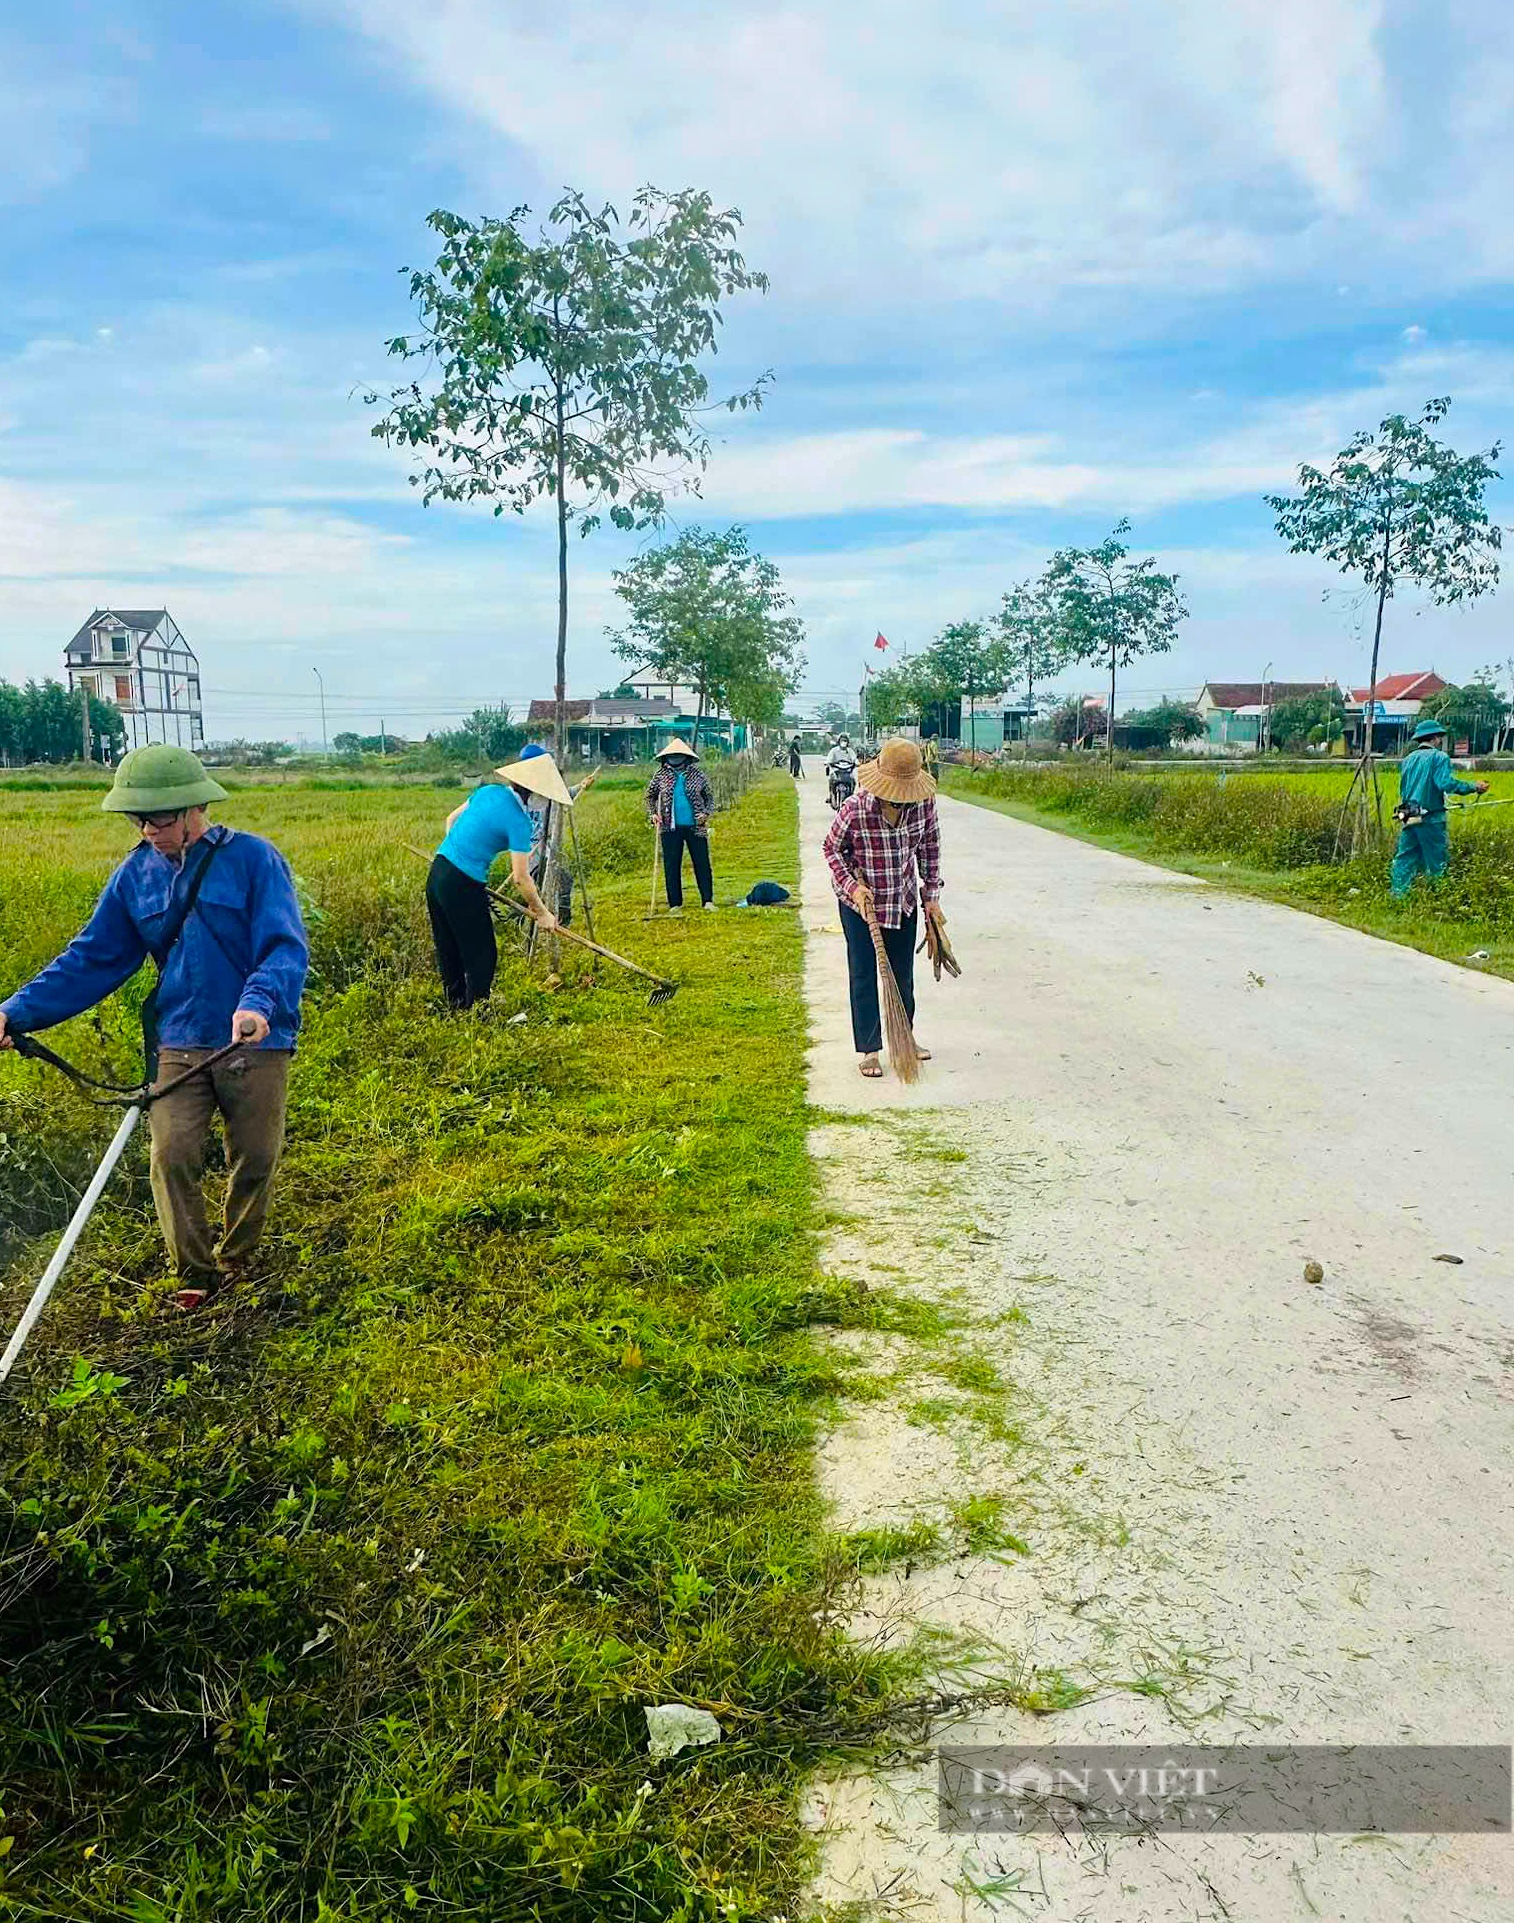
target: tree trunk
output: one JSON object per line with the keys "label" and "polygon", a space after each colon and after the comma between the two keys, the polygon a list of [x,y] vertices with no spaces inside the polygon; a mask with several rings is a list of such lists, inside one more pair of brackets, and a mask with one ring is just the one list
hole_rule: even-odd
{"label": "tree trunk", "polygon": [[1380,834],[1383,828],[1381,795],[1375,771],[1373,738],[1375,718],[1376,690],[1385,604],[1389,583],[1389,563],[1391,536],[1391,518],[1385,520],[1383,549],[1363,735],[1363,752],[1361,768],[1363,777],[1363,806],[1366,801],[1366,790],[1370,787],[1374,809],[1375,830]]}
{"label": "tree trunk", "polygon": [[568,571],[567,554],[568,520],[566,502],[566,468],[564,438],[564,401],[560,384],[556,391],[557,437],[556,459],[557,477],[558,564],[558,628],[556,658],[554,747],[559,767],[565,764],[568,746],[566,708],[566,650],[568,619]]}
{"label": "tree trunk", "polygon": [[1115,644],[1111,641],[1110,656],[1110,691],[1106,725],[1107,765],[1112,768],[1114,749],[1113,733],[1116,692],[1116,678],[1117,658]]}

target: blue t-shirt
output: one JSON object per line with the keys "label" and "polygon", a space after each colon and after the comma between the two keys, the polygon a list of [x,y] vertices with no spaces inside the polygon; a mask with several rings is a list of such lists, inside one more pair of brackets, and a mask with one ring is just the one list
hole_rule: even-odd
{"label": "blue t-shirt", "polygon": [[693,827],[696,822],[695,812],[687,796],[684,773],[680,772],[676,775],[672,795],[672,819],[675,827]]}
{"label": "blue t-shirt", "polygon": [[504,851],[530,854],[533,841],[532,819],[510,787],[498,784],[484,784],[476,790],[436,851],[464,874],[486,884],[494,858]]}

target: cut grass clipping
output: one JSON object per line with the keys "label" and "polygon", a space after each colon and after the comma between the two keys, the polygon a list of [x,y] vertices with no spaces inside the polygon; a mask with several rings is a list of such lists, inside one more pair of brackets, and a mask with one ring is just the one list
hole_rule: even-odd
{"label": "cut grass clipping", "polygon": [[[221,817],[270,836],[291,856],[310,905],[316,972],[292,1088],[289,1143],[259,1297],[173,1319],[137,1144],[0,1405],[0,1784],[0,1914],[20,1918],[330,1922],[335,1919],[732,1919],[769,1917],[799,1894],[806,1860],[793,1795],[800,1773],[850,1725],[874,1717],[889,1677],[839,1631],[833,1591],[858,1565],[822,1537],[808,1458],[814,1417],[838,1385],[805,1330],[862,1315],[849,1291],[816,1276],[802,1067],[801,936],[796,917],[750,910],[642,926],[651,843],[631,791],[595,792],[582,825],[598,864],[596,909],[609,939],[685,984],[676,1002],[650,1015],[622,972],[565,950],[563,990],[549,995],[507,947],[492,1003],[468,1019],[444,1018],[425,940],[419,871],[399,843],[434,839],[448,800],[423,790],[254,789],[234,796]],[[0,993],[22,979],[76,928],[123,841],[85,796],[65,791],[0,797]],[[0,1065],[0,1205],[13,1242],[2,1300],[14,1310],[110,1125],[33,1067]],[[727,902],[761,876],[797,885],[791,784],[771,776],[714,823],[716,881]],[[651,1765],[643,1706],[667,1700],[708,1708],[726,1732],[720,1744]],[[117,1005],[60,1032],[64,1053],[129,1069],[130,1017]]]}

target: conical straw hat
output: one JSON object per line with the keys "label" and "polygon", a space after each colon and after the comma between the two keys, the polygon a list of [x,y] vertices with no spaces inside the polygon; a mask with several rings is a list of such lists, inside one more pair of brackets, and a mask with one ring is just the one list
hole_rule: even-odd
{"label": "conical straw hat", "polygon": [[654,758],[661,759],[667,755],[681,754],[696,760],[700,759],[696,751],[691,745],[679,738],[675,738],[659,749]]}
{"label": "conical straw hat", "polygon": [[573,806],[573,798],[551,754],[543,753],[499,767],[494,772],[502,780],[563,805]]}
{"label": "conical straw hat", "polygon": [[858,776],[859,785],[882,800],[899,804],[921,802],[935,795],[938,785],[924,769],[921,751],[914,742],[901,739],[892,739],[885,742],[876,760],[863,765]]}

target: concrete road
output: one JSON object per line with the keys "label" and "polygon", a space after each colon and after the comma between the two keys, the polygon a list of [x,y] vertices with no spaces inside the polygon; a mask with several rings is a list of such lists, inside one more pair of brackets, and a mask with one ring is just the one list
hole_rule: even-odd
{"label": "concrete road", "polygon": [[[1007,1450],[961,1425],[935,1435],[902,1388],[891,1414],[864,1406],[827,1441],[821,1472],[846,1527],[941,1514],[967,1490],[996,1489],[1029,1555],[976,1556],[873,1586],[858,1633],[903,1619],[989,1637],[1026,1677],[1087,1699],[1050,1718],[1002,1710],[950,1733],[965,1742],[1510,1743],[1514,1718],[1514,986],[955,802],[941,802],[947,911],[964,978],[922,985],[917,1032],[936,1054],[916,1089],[859,1080],[847,1031],[844,953],[819,845],[829,818],[817,767],[801,787],[814,1101],[878,1117],[878,1127],[822,1130],[816,1142],[835,1201],[855,1214],[829,1255],[971,1307],[971,1341],[1009,1380],[1021,1445]],[[815,1818],[827,1828],[825,1896],[878,1896],[909,1917],[1192,1918],[1514,1918],[1514,1848],[1502,1837],[1175,1836],[1105,1842],[939,1835],[931,1769],[821,1786]],[[943,1155],[928,1185],[911,1174],[934,1143]]]}

